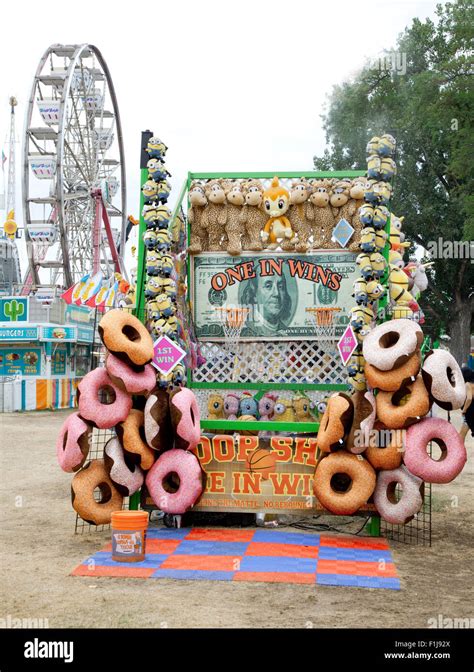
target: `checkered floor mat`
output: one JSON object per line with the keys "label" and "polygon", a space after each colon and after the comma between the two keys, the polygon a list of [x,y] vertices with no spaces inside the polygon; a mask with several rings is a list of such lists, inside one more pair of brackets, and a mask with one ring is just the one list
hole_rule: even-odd
{"label": "checkered floor mat", "polygon": [[170,579],[273,582],[332,585],[400,590],[400,581],[386,540],[381,538],[363,538],[334,535],[289,532],[262,529],[150,528],[147,534],[145,561],[135,563],[114,562],[111,557],[111,544],[86,559],[71,574],[75,576],[99,577],[101,576]]}

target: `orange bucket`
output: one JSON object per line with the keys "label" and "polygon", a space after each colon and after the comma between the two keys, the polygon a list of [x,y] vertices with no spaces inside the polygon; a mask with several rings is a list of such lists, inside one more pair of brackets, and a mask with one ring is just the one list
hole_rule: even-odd
{"label": "orange bucket", "polygon": [[145,554],[146,532],[148,524],[148,514],[146,511],[124,510],[112,512],[111,520],[112,532],[112,560],[120,562],[139,562],[145,560]]}

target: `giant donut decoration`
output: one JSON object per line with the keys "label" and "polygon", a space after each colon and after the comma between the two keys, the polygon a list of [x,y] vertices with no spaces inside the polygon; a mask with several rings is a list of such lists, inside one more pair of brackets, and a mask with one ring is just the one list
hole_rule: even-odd
{"label": "giant donut decoration", "polygon": [[461,370],[458,364],[452,354],[445,350],[437,349],[428,353],[425,358],[422,367],[422,375],[424,383],[432,399],[437,405],[446,410],[456,410],[462,408],[466,398],[466,393],[465,384]]}
{"label": "giant donut decoration", "polygon": [[[386,392],[380,391],[376,397],[377,417],[388,429],[399,429],[406,428],[417,422],[430,411],[431,404],[428,393],[424,384],[420,373],[414,383],[407,383],[396,392]],[[402,405],[399,403],[409,394],[408,401]]]}
{"label": "giant donut decoration", "polygon": [[[158,508],[166,513],[183,514],[193,506],[203,491],[202,474],[199,460],[192,452],[178,449],[172,449],[162,454],[155,463],[147,475],[146,484],[150,495]],[[175,492],[171,492],[166,489],[166,479],[172,474],[176,474],[179,478],[179,487]]]}
{"label": "giant donut decoration", "polygon": [[405,447],[405,430],[401,429],[396,430],[388,429],[381,423],[377,422],[374,427],[375,433],[364,455],[372,466],[378,470],[390,470],[398,468],[401,464]]}
{"label": "giant donut decoration", "polygon": [[109,376],[116,386],[130,394],[143,395],[151,392],[156,385],[156,369],[150,364],[146,364],[141,372],[137,372],[130,366],[113,354],[109,353],[106,358],[105,365]]}
{"label": "giant donut decoration", "polygon": [[[420,490],[422,484],[422,480],[412,474],[403,465],[396,469],[378,472],[377,482],[374,494],[374,502],[377,510],[383,519],[388,522],[394,524],[405,524],[422,508],[423,500]],[[398,483],[402,487],[402,492],[399,501],[396,500],[395,493],[395,488]]]}
{"label": "giant donut decoration", "polygon": [[[96,368],[88,373],[78,385],[78,399],[79,413],[82,418],[88,422],[101,429],[108,429],[120,422],[124,421],[128,415],[132,406],[132,401],[130,396],[125,392],[116,386],[109,377],[105,368]],[[100,400],[99,395],[106,392],[115,396],[115,400],[111,403],[105,403]]]}
{"label": "giant donut decoration", "polygon": [[403,318],[388,321],[376,327],[366,335],[363,341],[363,356],[367,362],[382,371],[389,371],[402,365],[419,349],[423,341],[423,333],[420,326],[415,321]]}
{"label": "giant donut decoration", "polygon": [[133,367],[142,367],[153,359],[153,342],[151,336],[144,325],[136,317],[125,311],[114,309],[107,312],[101,320],[98,327],[100,337],[107,350],[126,363]]}
{"label": "giant donut decoration", "polygon": [[[455,428],[446,419],[434,418],[427,418],[410,428],[407,433],[404,461],[409,470],[415,475],[429,483],[449,483],[461,472],[467,459],[466,451],[463,440]],[[427,451],[427,447],[430,441],[438,443],[442,451],[442,458],[437,461],[430,457]]]}
{"label": "giant donut decoration", "polygon": [[345,438],[351,427],[353,421],[354,411],[354,407],[352,399],[344,393],[338,393],[331,396],[328,400],[326,408],[320,423],[317,438],[317,447],[323,452],[331,452],[339,449],[343,447]]}
{"label": "giant donut decoration", "polygon": [[145,471],[149,470],[155,461],[156,455],[155,451],[147,445],[144,435],[144,413],[136,409],[132,409],[124,422],[118,424],[115,429],[118,437],[123,448],[130,456],[133,462],[137,464]]}
{"label": "giant donut decoration", "polygon": [[356,391],[351,397],[354,407],[354,418],[347,440],[347,450],[354,454],[359,454],[365,451],[370,441],[372,431],[376,416],[376,402],[373,393],[369,391]]}
{"label": "giant donut decoration", "polygon": [[72,413],[66,420],[62,426],[56,444],[56,449],[58,462],[62,470],[66,472],[76,472],[85,462],[89,452],[92,429],[88,424],[81,419],[78,413]]}
{"label": "giant donut decoration", "polygon": [[175,448],[190,450],[194,449],[200,441],[201,430],[200,429],[200,414],[198,405],[194,393],[188,388],[183,387],[173,392],[169,395],[170,413],[175,442]]}
{"label": "giant donut decoration", "polygon": [[373,388],[377,388],[383,391],[395,392],[406,382],[413,381],[420,371],[421,363],[421,354],[417,350],[407,361],[398,368],[387,371],[381,371],[371,364],[366,362],[364,369],[367,383]]}
{"label": "giant donut decoration", "polygon": [[112,481],[121,495],[125,497],[133,494],[138,491],[144,481],[144,475],[139,466],[131,464],[130,467],[127,463],[127,453],[125,453],[117,437],[112,437],[106,444],[104,448],[104,461],[105,467]]}
{"label": "giant donut decoration", "polygon": [[[71,496],[73,508],[85,522],[95,525],[110,524],[112,512],[122,509],[123,498],[109,477],[103,460],[93,460],[87,464],[74,475],[71,485]],[[100,501],[94,501],[94,491],[98,487],[102,495]]]}
{"label": "giant donut decoration", "polygon": [[172,432],[169,405],[169,398],[168,393],[164,390],[157,388],[149,396],[146,403],[144,413],[144,423],[145,437],[148,445],[155,450],[162,451],[169,449],[173,447],[173,436]]}
{"label": "giant donut decoration", "polygon": [[[342,450],[324,457],[316,467],[313,483],[313,490],[316,497],[325,508],[333,513],[340,515],[351,515],[367,502],[374,490],[376,483],[376,475],[372,466],[361,455],[354,455]],[[350,479],[350,483],[345,491],[338,491],[337,487],[333,480],[338,474],[343,474]]]}

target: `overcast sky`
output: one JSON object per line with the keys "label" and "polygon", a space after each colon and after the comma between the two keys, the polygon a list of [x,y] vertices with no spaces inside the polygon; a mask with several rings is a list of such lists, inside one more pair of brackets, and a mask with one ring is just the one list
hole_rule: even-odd
{"label": "overcast sky", "polygon": [[[312,169],[312,155],[323,152],[325,140],[320,117],[332,86],[347,79],[366,62],[394,45],[398,34],[416,17],[434,16],[436,1],[342,0],[335,2],[282,2],[278,0],[239,0],[233,3],[216,0],[115,3],[103,0],[17,1],[3,5],[2,16],[0,110],[0,141],[5,145],[9,121],[8,98],[13,94],[18,98],[17,133],[21,146],[27,99],[39,58],[51,43],[91,43],[99,48],[108,64],[116,90],[124,134],[127,172],[128,213],[138,216],[140,131],[149,128],[168,144],[167,164],[171,174],[175,198],[188,170],[209,172],[259,170],[302,171]],[[17,221],[22,224],[20,181],[18,174]]]}

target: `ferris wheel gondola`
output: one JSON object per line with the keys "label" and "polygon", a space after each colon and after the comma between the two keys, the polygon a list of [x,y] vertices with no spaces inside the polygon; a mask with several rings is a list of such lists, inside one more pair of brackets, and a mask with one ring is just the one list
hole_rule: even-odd
{"label": "ferris wheel gondola", "polygon": [[57,45],[49,46],[40,61],[33,82],[28,106],[24,142],[23,201],[29,268],[26,283],[33,287],[43,284],[69,287],[88,273],[101,271],[108,278],[116,271],[123,272],[122,263],[127,222],[125,168],[122,132],[118,107],[110,72],[99,50],[93,45]]}

